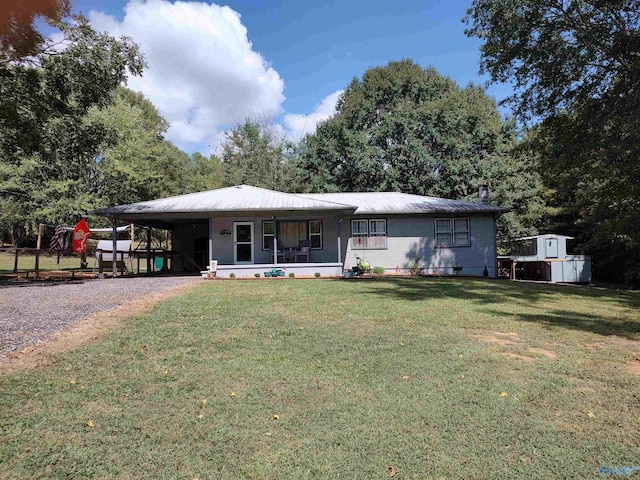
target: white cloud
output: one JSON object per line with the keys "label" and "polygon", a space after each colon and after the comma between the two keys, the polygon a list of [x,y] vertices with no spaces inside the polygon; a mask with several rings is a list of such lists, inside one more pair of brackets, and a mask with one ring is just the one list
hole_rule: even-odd
{"label": "white cloud", "polygon": [[141,92],[154,103],[170,125],[167,137],[184,149],[200,149],[220,136],[220,129],[257,115],[278,115],[282,110],[284,83],[277,72],[271,68],[262,56],[253,50],[239,14],[228,7],[212,4],[178,1],[174,3],[164,0],[131,0],[126,6],[122,21],[100,12],[92,12],[88,15],[92,24],[98,31],[106,31],[115,36],[126,35],[132,37],[146,57],[148,67],[142,77],[130,77],[128,87]]}
{"label": "white cloud", "polygon": [[296,114],[286,114],[283,119],[287,135],[292,141],[299,141],[307,134],[315,132],[318,123],[329,118],[334,115],[337,101],[344,90],[339,90],[323,98],[321,103],[317,105],[314,111],[310,115]]}

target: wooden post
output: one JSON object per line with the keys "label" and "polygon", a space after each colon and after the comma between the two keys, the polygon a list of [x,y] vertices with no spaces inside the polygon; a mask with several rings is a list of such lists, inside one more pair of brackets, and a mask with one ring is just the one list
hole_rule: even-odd
{"label": "wooden post", "polygon": [[37,279],[39,277],[39,250],[41,249],[42,237],[44,225],[41,222],[38,227],[38,232],[36,248],[38,252],[36,252],[35,261],[35,273]]}
{"label": "wooden post", "polygon": [[151,274],[151,226],[147,227],[147,275]]}
{"label": "wooden post", "polygon": [[518,262],[513,261],[512,264],[512,273],[511,278],[512,280],[516,280],[516,263]]}
{"label": "wooden post", "polygon": [[131,223],[133,224],[130,224],[130,238],[132,242],[132,245],[135,238],[135,224]]}
{"label": "wooden post", "polygon": [[113,235],[112,242],[112,266],[113,278],[117,278],[117,224],[115,218],[112,221],[112,237]]}

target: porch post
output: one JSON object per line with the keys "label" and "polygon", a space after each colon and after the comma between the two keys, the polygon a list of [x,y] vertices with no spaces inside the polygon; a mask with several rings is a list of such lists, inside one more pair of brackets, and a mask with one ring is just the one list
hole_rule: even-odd
{"label": "porch post", "polygon": [[342,217],[337,217],[337,237],[338,257],[338,263],[342,263],[341,254],[341,234],[340,230],[341,230]]}
{"label": "porch post", "polygon": [[148,277],[151,273],[151,264],[152,266],[151,257],[151,228],[149,225],[147,228],[147,237],[146,242],[147,240],[146,251],[146,255],[147,269],[146,274]]}
{"label": "porch post", "polygon": [[213,218],[210,217],[209,220],[209,262],[214,259],[214,253],[213,248],[214,250],[213,239],[213,234],[214,236],[213,229]]}
{"label": "porch post", "polygon": [[273,221],[274,236],[273,249],[273,263],[277,265],[277,236],[278,236],[276,216],[272,217]]}
{"label": "porch post", "polygon": [[113,278],[117,278],[117,224],[115,218],[112,221],[112,262]]}

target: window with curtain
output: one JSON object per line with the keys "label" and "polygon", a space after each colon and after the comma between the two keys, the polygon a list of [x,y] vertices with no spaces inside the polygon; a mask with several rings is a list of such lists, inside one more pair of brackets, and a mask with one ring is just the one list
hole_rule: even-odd
{"label": "window with curtain", "polygon": [[278,248],[298,248],[300,242],[308,240],[308,225],[306,221],[278,221]]}

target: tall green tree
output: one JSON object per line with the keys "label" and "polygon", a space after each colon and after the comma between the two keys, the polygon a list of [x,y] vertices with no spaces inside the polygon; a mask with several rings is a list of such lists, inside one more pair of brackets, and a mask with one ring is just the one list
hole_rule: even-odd
{"label": "tall green tree", "polygon": [[[594,275],[615,280],[626,279],[640,284],[640,149],[640,0],[595,1],[591,0],[522,1],[518,0],[475,0],[467,13],[468,34],[482,39],[481,71],[489,73],[494,82],[513,82],[516,92],[509,100],[522,120],[533,118],[540,123],[531,134],[538,137],[533,141],[553,208],[549,225],[580,237],[580,246],[594,255]],[[613,257],[613,250],[623,251],[624,261]]]}
{"label": "tall green tree", "polygon": [[[479,184],[488,180],[493,190],[492,199],[497,203],[515,207],[516,211],[503,219],[502,238],[510,231],[513,235],[534,232],[542,210],[539,178],[522,156],[513,153],[517,140],[513,123],[503,121],[493,100],[479,87],[472,85],[462,88],[432,68],[424,69],[410,60],[403,60],[367,70],[361,79],[353,79],[338,103],[335,116],[320,124],[314,134],[306,137],[302,143],[298,171],[304,189],[308,191],[393,191],[468,200],[477,200]],[[508,223],[518,228],[507,228]]]}
{"label": "tall green tree", "polygon": [[224,179],[223,174],[223,166],[220,160],[217,156],[213,155],[206,157],[200,153],[196,152],[191,155],[188,162],[187,189],[190,192],[196,192],[210,190],[219,188],[223,186]]}
{"label": "tall green tree", "polygon": [[248,119],[226,134],[222,146],[223,186],[229,186],[244,184],[270,189],[283,189],[284,167],[284,144],[277,136],[269,123]]}
{"label": "tall green tree", "polygon": [[90,109],[105,107],[113,102],[119,85],[125,81],[128,74],[140,75],[144,66],[144,61],[135,44],[128,38],[116,38],[94,31],[84,17],[77,16],[73,22],[59,25],[65,39],[66,49],[53,55],[40,54],[35,65],[12,63],[0,68],[0,96],[3,100],[0,106],[0,221],[5,229],[11,230],[18,224],[29,227],[39,222],[71,222],[94,207],[95,175],[96,158],[104,144],[114,134],[104,124],[87,115]]}
{"label": "tall green tree", "polygon": [[93,123],[100,124],[110,132],[98,152],[95,166],[94,185],[93,193],[100,206],[129,203],[184,193],[187,188],[185,184],[190,166],[189,157],[164,138],[168,125],[151,102],[141,94],[120,87],[114,103],[105,107],[92,109],[87,116]]}

